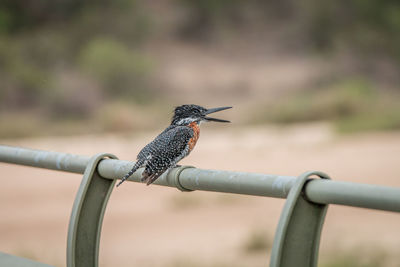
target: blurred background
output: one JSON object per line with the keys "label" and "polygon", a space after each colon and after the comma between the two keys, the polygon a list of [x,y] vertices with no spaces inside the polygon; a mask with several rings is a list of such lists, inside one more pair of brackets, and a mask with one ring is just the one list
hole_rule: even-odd
{"label": "blurred background", "polygon": [[[164,1],[104,0],[83,1],[71,0],[36,1],[32,0],[1,0],[0,5],[0,143],[39,149],[90,155],[100,152],[110,152],[125,160],[134,160],[138,151],[169,123],[175,105],[194,103],[207,107],[235,106],[218,116],[233,121],[228,125],[209,124],[202,126],[202,136],[194,152],[183,163],[201,168],[279,174],[296,176],[309,169],[323,170],[337,180],[400,186],[398,157],[400,153],[400,1],[361,0],[341,1],[177,0]],[[129,183],[114,191],[105,217],[100,257],[101,266],[266,266],[276,225],[284,202],[272,199],[203,192],[181,193],[173,189]],[[69,214],[81,176],[1,164],[0,211],[0,250],[59,266],[65,266],[65,246]],[[322,237],[320,266],[400,266],[399,214],[333,206],[329,210]]]}

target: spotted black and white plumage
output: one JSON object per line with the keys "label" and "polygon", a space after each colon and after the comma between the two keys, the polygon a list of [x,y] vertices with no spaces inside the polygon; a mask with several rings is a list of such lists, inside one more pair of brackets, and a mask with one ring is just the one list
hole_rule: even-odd
{"label": "spotted black and white plumage", "polygon": [[145,168],[142,174],[142,181],[146,181],[147,185],[152,183],[166,171],[176,166],[178,162],[189,154],[193,148],[199,136],[200,131],[199,126],[202,121],[208,121],[229,122],[229,121],[206,117],[206,115],[215,112],[226,109],[231,107],[216,108],[214,109],[208,109],[195,105],[183,105],[175,108],[171,124],[151,142],[144,147],[139,153],[137,157],[137,161],[131,171],[124,176],[118,186],[128,178],[137,170],[142,167]]}

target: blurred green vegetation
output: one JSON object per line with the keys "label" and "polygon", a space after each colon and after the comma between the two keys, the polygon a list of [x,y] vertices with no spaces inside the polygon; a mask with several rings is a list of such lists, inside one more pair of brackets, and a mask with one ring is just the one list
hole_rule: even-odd
{"label": "blurred green vegetation", "polygon": [[331,0],[322,2],[315,0],[308,0],[306,2],[308,7],[303,10],[307,16],[308,32],[315,46],[321,49],[333,49],[339,45],[344,45],[349,48],[355,53],[359,53],[362,56],[370,57],[386,55],[400,60],[400,2],[395,0],[386,1],[370,0],[337,1]]}
{"label": "blurred green vegetation", "polygon": [[[146,125],[125,115],[134,113],[136,108],[129,108],[132,103],[147,103],[151,90],[147,81],[153,67],[150,58],[138,51],[151,30],[150,20],[143,7],[135,1],[128,0],[108,1],[102,0],[87,2],[63,0],[51,1],[40,1],[6,0],[0,2],[0,123],[5,126],[0,128],[0,137],[20,137],[42,135],[64,135],[107,131],[111,128],[116,131],[129,130]],[[110,115],[110,109],[122,112],[117,115]],[[154,113],[160,112],[156,109]]]}
{"label": "blurred green vegetation", "polygon": [[299,93],[284,97],[271,103],[266,104],[262,112],[258,111],[254,118],[253,122],[257,123],[264,122],[271,122],[281,124],[322,121],[333,121],[340,132],[347,133],[360,131],[389,130],[396,130],[400,129],[400,107],[398,103],[400,99],[400,93],[396,91],[383,92],[376,89],[372,83],[362,79],[350,79],[333,83],[329,86],[316,89],[303,90]]}
{"label": "blurred green vegetation", "polygon": [[171,208],[174,210],[192,210],[199,207],[200,206],[205,204],[202,198],[187,194],[181,194],[179,195],[174,195],[171,199]]}
{"label": "blurred green vegetation", "polygon": [[[318,266],[323,267],[383,267],[398,266],[398,256],[394,253],[390,254],[386,253],[379,247],[372,246],[368,247],[362,246],[357,246],[344,250],[339,248],[335,248],[326,255],[320,257]],[[212,267],[229,266],[264,266],[268,263],[267,254],[271,247],[258,245],[255,246],[256,250],[245,250],[246,254],[240,254],[240,261],[235,261],[227,259],[223,259],[223,262],[219,259],[209,262],[202,262],[201,259],[193,259],[193,257],[182,257],[173,261],[166,266],[175,267],[198,266],[208,266]],[[262,232],[263,240],[266,240],[265,232],[260,231],[258,235]],[[255,244],[260,244],[260,241],[251,241]],[[251,234],[251,239],[254,239],[253,234]],[[259,240],[258,236],[255,240]],[[254,254],[255,251],[258,254]]]}
{"label": "blurred green vegetation", "polygon": [[[340,132],[349,132],[369,130],[391,130],[400,128],[400,112],[397,103],[400,98],[398,91],[398,80],[386,81],[394,91],[388,94],[380,90],[373,77],[367,80],[371,71],[378,69],[380,65],[375,63],[384,60],[393,63],[396,73],[400,73],[400,2],[371,0],[333,1],[304,0],[300,1],[218,0],[177,0],[166,3],[129,0],[97,0],[86,2],[71,0],[39,1],[31,0],[2,0],[0,4],[0,121],[0,137],[16,137],[47,134],[67,134],[110,131],[128,131],[133,129],[151,127],[155,117],[163,115],[165,103],[170,101],[168,90],[153,81],[157,68],[157,59],[148,47],[153,43],[165,40],[198,41],[200,45],[211,44],[229,32],[239,40],[243,32],[256,30],[262,33],[272,28],[286,26],[289,40],[296,40],[294,48],[307,53],[311,51],[323,56],[343,53],[361,64],[357,71],[360,79],[345,78],[335,83],[328,82],[321,85],[319,90],[306,88],[295,95],[288,95],[283,99],[268,105],[268,109],[250,122],[290,123],[323,120],[333,120]],[[149,105],[152,113],[146,118],[135,118],[129,115],[144,109]],[[168,18],[162,20],[160,12]]]}
{"label": "blurred green vegetation", "polygon": [[262,24],[267,24],[277,20],[280,24],[294,22],[297,30],[296,37],[304,36],[304,40],[299,39],[298,41],[307,43],[312,48],[325,51],[330,51],[343,46],[364,57],[385,56],[394,57],[400,62],[400,2],[395,0],[384,1],[374,0],[353,0],[349,1],[341,0],[330,0],[326,1],[310,0],[293,1],[289,0],[280,1],[242,0],[209,0],[205,1],[189,0],[176,0],[189,8],[189,14],[182,28],[184,34],[197,37],[212,33],[222,24],[230,26],[239,27],[248,22],[256,20]]}
{"label": "blurred green vegetation", "polygon": [[[104,92],[108,98],[132,96],[132,100],[141,101],[146,93],[146,76],[151,70],[151,65],[148,58],[142,54],[132,51],[121,43],[111,40],[106,40],[97,39],[89,42],[82,50],[80,60],[80,65],[83,71],[104,85]],[[126,87],[128,85],[136,86],[134,90]]]}
{"label": "blurred green vegetation", "polygon": [[393,255],[388,255],[378,247],[371,247],[368,249],[364,247],[360,247],[354,248],[346,251],[336,251],[331,253],[326,260],[321,260],[321,267],[375,267],[396,266],[392,264],[397,261],[397,257]]}
{"label": "blurred green vegetation", "polygon": [[269,234],[265,230],[257,229],[253,229],[249,234],[249,235],[245,241],[244,244],[243,248],[244,252],[251,254],[254,253],[266,253],[266,252],[271,250],[273,241]]}
{"label": "blurred green vegetation", "polygon": [[[170,203],[171,208],[174,210],[191,211],[196,208],[207,206],[214,206],[218,205],[222,206],[237,205],[242,202],[247,200],[242,196],[238,196],[226,194],[216,194],[212,196],[207,196],[205,199],[200,196],[196,196],[191,194],[180,194],[172,197]],[[264,234],[259,231],[255,231],[254,235],[260,234]]]}

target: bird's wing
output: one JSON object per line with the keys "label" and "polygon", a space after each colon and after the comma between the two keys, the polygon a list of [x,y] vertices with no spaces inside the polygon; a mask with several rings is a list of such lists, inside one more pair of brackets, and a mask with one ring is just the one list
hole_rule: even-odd
{"label": "bird's wing", "polygon": [[138,154],[137,156],[137,160],[146,160],[146,159],[150,154],[154,154],[155,151],[154,151],[158,144],[155,144],[163,140],[166,140],[166,138],[162,138],[162,137],[167,135],[177,126],[171,125],[168,127],[153,140],[144,147],[142,149]]}
{"label": "bird's wing", "polygon": [[173,166],[188,153],[188,147],[187,145],[189,141],[193,136],[193,131],[190,127],[180,126],[177,126],[167,129],[153,140],[146,149],[147,159],[147,163],[144,170],[143,175],[143,180],[147,180],[148,184],[153,182],[163,173],[168,169]]}

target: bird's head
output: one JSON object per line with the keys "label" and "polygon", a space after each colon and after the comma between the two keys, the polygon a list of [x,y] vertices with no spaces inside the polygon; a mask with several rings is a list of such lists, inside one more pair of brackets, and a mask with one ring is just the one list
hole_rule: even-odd
{"label": "bird's head", "polygon": [[220,122],[229,122],[231,121],[219,119],[206,116],[206,115],[227,109],[233,108],[231,107],[223,107],[206,109],[206,108],[196,105],[190,104],[192,105],[182,105],[175,108],[174,113],[171,124],[176,125],[188,125],[193,122],[195,122],[199,124],[204,121],[207,122],[211,121]]}

